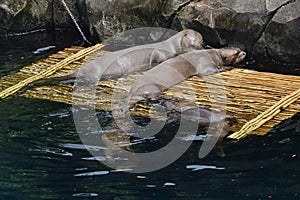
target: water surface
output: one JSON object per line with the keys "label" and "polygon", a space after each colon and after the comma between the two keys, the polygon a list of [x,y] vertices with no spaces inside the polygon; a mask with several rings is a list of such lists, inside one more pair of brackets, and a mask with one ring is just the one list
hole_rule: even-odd
{"label": "water surface", "polygon": [[[112,169],[95,160],[82,144],[75,128],[70,105],[63,104],[42,100],[13,97],[0,102],[0,199],[25,199],[149,199],[203,199],[207,200],[274,199],[300,199],[300,162],[299,158],[300,154],[300,114],[280,124],[265,137],[252,136],[238,143],[224,142],[226,157],[220,158],[213,152],[203,159],[197,158],[201,140],[195,141],[184,155],[174,163],[167,167],[151,173],[135,174]],[[46,55],[62,47],[56,44],[47,43],[30,48],[22,46],[18,48],[2,48],[0,72],[1,76],[17,71],[20,67]],[[165,128],[160,135],[146,140],[137,141],[133,148],[141,150],[154,149],[166,143],[164,135],[169,136],[176,132],[176,122]],[[98,116],[107,127],[111,119],[111,114],[98,111]],[[32,53],[38,49],[52,45],[59,47],[51,48],[38,55]],[[139,119],[143,123],[148,121],[145,119]]]}

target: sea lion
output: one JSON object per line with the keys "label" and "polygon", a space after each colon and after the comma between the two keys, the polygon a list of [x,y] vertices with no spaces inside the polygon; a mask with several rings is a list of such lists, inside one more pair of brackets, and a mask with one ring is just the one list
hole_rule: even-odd
{"label": "sea lion", "polygon": [[217,67],[222,66],[233,65],[241,61],[246,57],[246,53],[238,48],[228,47],[219,49],[197,50],[183,54],[165,61],[151,69],[145,72],[144,75],[137,80],[131,90],[130,96],[132,100],[131,103],[132,104],[136,103],[141,97],[146,96],[156,95],[160,93],[164,90],[173,86],[174,85],[179,83],[194,75],[201,76],[205,76],[219,72],[221,69]]}
{"label": "sea lion", "polygon": [[[131,98],[128,106],[133,106],[138,101],[147,97],[161,93],[164,90],[173,86],[174,85],[179,83],[194,75],[203,76],[211,75],[220,71],[219,66],[233,65],[245,59],[246,53],[238,48],[227,47],[219,49],[200,50],[189,52],[170,59],[145,72],[143,76],[138,79],[133,86],[129,97]],[[216,113],[203,109],[195,109],[195,111],[200,112],[201,119],[200,117],[199,123],[205,126],[206,125],[213,123],[217,133],[207,135],[207,138],[204,142],[199,152],[199,156],[202,157],[206,155],[211,148],[211,143],[214,143],[214,149],[218,156],[224,157],[225,155],[221,142],[228,133],[230,127],[235,121],[233,117]],[[213,115],[217,118],[212,118]]]}
{"label": "sea lion", "polygon": [[[216,141],[215,145],[214,145],[213,149],[218,156],[223,157],[225,156],[224,150],[222,144],[223,139],[227,136],[231,126],[237,123],[237,119],[233,116],[218,112],[209,110],[204,107],[199,106],[201,107],[185,107],[181,108],[181,116],[182,114],[184,119],[195,120],[196,117],[199,121],[199,124],[204,127],[206,128],[210,127],[210,129],[214,129],[214,131],[207,132],[206,138],[203,144],[207,142],[210,143],[208,142]],[[187,114],[188,112],[188,116],[184,116],[186,112]]]}
{"label": "sea lion", "polygon": [[77,76],[81,77],[85,77],[88,79],[97,80],[114,77],[119,77],[125,74],[135,72],[146,70],[168,59],[178,55],[184,53],[191,51],[195,49],[203,49],[203,38],[201,34],[195,31],[190,29],[186,29],[178,33],[166,40],[158,43],[137,46],[107,54],[96,59],[86,65],[78,71]]}

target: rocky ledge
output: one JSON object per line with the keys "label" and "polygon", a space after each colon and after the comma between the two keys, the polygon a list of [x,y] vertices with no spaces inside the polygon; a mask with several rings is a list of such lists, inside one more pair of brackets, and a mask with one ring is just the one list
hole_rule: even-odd
{"label": "rocky ledge", "polygon": [[[261,62],[266,61],[273,61],[277,63],[295,65],[300,64],[300,0],[254,0],[250,1],[238,0],[192,0],[188,1],[178,0],[121,0],[64,0],[82,29],[89,38],[95,42],[101,41],[101,37],[134,28],[145,26],[159,26],[179,30],[183,28],[193,28],[203,34],[207,44],[217,47],[224,46],[237,46],[246,50],[249,55]],[[76,28],[63,4],[63,0],[0,0],[0,35],[3,37],[11,34],[41,29],[46,29],[50,32],[58,28],[72,29],[76,30]]]}

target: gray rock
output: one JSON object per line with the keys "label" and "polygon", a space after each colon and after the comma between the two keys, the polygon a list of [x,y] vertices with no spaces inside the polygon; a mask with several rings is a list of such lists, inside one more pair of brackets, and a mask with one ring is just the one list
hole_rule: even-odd
{"label": "gray rock", "polygon": [[[0,4],[0,33],[1,35],[17,33],[21,33],[28,32],[33,30],[42,29],[53,30],[55,27],[60,28],[74,28],[74,24],[73,24],[71,19],[64,7],[61,1],[47,0],[2,0]],[[70,7],[74,14],[78,16],[77,12],[76,12],[74,0],[65,0]]]}
{"label": "gray rock", "polygon": [[89,23],[90,31],[92,35],[96,36],[100,36],[111,35],[131,29],[139,27],[152,26],[159,26],[158,21],[160,20],[161,12],[162,7],[164,2],[163,0],[151,1],[153,0],[122,0],[124,1],[116,0],[105,1],[93,0],[86,0],[87,16]]}
{"label": "gray rock", "polygon": [[[255,47],[253,52],[256,57],[261,60],[267,59],[272,60],[279,63],[288,63],[296,65],[300,63],[300,28],[300,2],[299,0],[294,3],[287,4],[279,9],[274,13],[274,17],[266,25],[265,29],[262,33]],[[275,10],[280,7],[280,3],[285,2],[278,0],[266,7],[271,10]]]}
{"label": "gray rock", "polygon": [[5,31],[9,26],[10,28],[13,22],[13,18],[17,16],[23,10],[24,10],[27,4],[27,1],[25,0],[20,0],[16,1],[12,0],[8,0],[4,1],[1,1],[0,4],[0,33]]}
{"label": "gray rock", "polygon": [[255,0],[251,1],[237,0],[204,0],[192,2],[188,5],[176,16],[183,28],[192,28],[197,30],[203,34],[207,43],[217,47],[226,45],[231,46],[236,46],[244,49],[252,56],[256,58],[260,61],[268,61],[272,60],[279,63],[287,63],[300,64],[300,59],[299,52],[300,46],[300,31],[299,27],[300,19],[300,4],[299,0],[295,1],[279,0]]}
{"label": "gray rock", "polygon": [[[255,8],[261,11],[259,12],[250,12],[247,3],[244,9],[241,2],[233,7],[228,7],[230,3],[226,2],[224,5],[217,0],[206,0],[195,3],[190,3],[178,16],[181,23],[184,28],[191,28],[195,29],[204,34],[205,42],[217,47],[222,46],[236,46],[246,50],[247,52],[251,51],[256,41],[259,36],[261,27],[262,27],[266,20],[262,16],[262,10],[258,8]],[[238,10],[234,10],[235,7]]]}
{"label": "gray rock", "polygon": [[[300,57],[299,53],[300,45],[300,11],[300,0],[254,0],[250,1],[240,0],[155,0],[65,0],[68,6],[86,35],[96,41],[101,41],[106,35],[110,35],[130,29],[139,27],[150,26],[158,26],[175,29],[192,28],[202,33],[205,39],[206,43],[216,47],[225,46],[236,46],[246,50],[249,55],[259,60],[259,62],[271,60],[281,63],[287,63],[300,64]],[[0,36],[7,33],[22,32],[42,28],[53,29],[54,27],[61,28],[73,29],[77,31],[75,26],[60,0],[0,0]]]}

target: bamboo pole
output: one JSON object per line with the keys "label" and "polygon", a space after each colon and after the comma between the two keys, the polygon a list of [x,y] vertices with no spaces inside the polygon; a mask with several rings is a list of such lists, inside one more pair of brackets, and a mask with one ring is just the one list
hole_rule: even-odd
{"label": "bamboo pole", "polygon": [[[232,127],[232,131],[245,131],[243,125],[248,121],[255,118],[265,111],[269,110],[268,114],[258,120],[253,122],[246,130],[252,129],[254,125],[259,127],[252,131],[252,134],[265,135],[273,127],[282,121],[287,119],[300,111],[300,101],[298,97],[288,99],[286,102],[287,106],[279,107],[279,109],[271,108],[285,96],[300,88],[300,80],[299,76],[294,76],[270,73],[266,72],[258,72],[242,69],[234,69],[230,71],[222,72],[221,75],[224,81],[224,87],[227,97],[226,108],[224,108],[228,114],[236,116],[239,123]],[[71,47],[52,55],[45,59],[25,67],[16,73],[5,77],[0,77],[0,88],[5,89],[18,84],[24,80],[33,81],[31,78],[39,75],[47,76],[43,72],[50,73],[51,77],[57,77],[66,75],[72,73],[81,67],[86,63],[109,52],[101,50],[88,55],[83,59],[77,58],[58,70],[52,73],[49,69],[62,63],[64,66],[66,58],[79,55],[77,54],[84,49],[80,47]],[[218,101],[211,101],[208,95],[215,95],[218,91],[208,91],[208,85],[218,85],[217,77],[213,75],[207,80],[196,77],[192,77],[185,82],[177,85],[164,92],[161,98],[172,101],[177,107],[184,106],[184,101],[192,98],[191,93],[192,90],[196,92],[196,103],[210,108],[211,104],[218,105]],[[111,101],[111,93],[119,93],[121,99],[123,94],[128,93],[130,86],[141,75],[132,75],[127,77],[116,80],[100,81],[96,86],[97,94],[95,98],[96,102],[96,108],[102,110],[111,111],[112,107],[110,105],[115,103]],[[45,99],[70,104],[72,104],[72,84],[65,84],[46,86],[35,86],[30,88],[20,95],[24,97]],[[138,105],[136,110],[132,111],[132,115],[148,117],[148,106]],[[85,105],[90,94],[85,93],[80,96],[76,97],[79,104]],[[251,132],[245,132],[241,138]]]}
{"label": "bamboo pole", "polygon": [[238,139],[238,140],[243,138],[248,134],[262,126],[264,124],[278,114],[284,109],[294,102],[300,98],[300,88],[289,95],[283,98],[268,109],[259,115],[255,118],[246,123],[239,131],[235,133],[230,135],[228,138],[233,139]]}
{"label": "bamboo pole", "polygon": [[86,48],[71,56],[66,58],[63,60],[54,65],[47,69],[42,71],[39,73],[24,80],[23,80],[16,84],[0,92],[0,98],[3,99],[14,94],[21,89],[26,86],[33,82],[52,75],[57,71],[61,69],[69,64],[73,62],[81,59],[95,51],[100,49],[104,47],[105,46],[101,44],[97,44],[91,47],[87,48]]}

